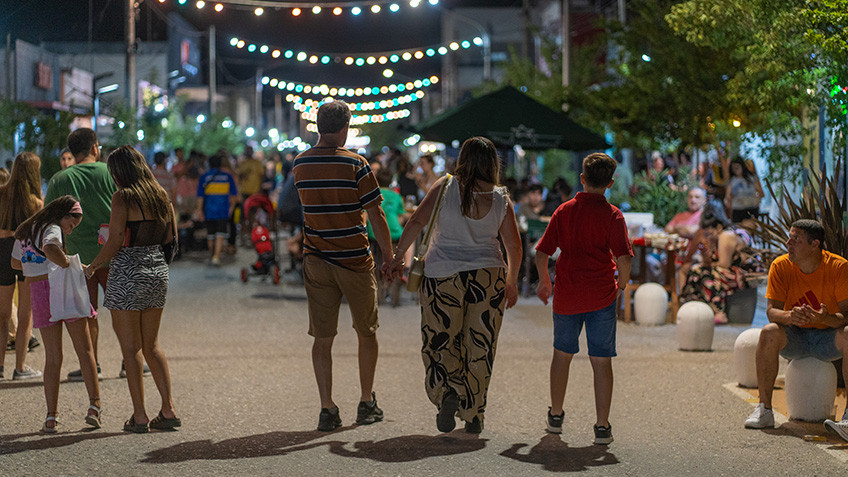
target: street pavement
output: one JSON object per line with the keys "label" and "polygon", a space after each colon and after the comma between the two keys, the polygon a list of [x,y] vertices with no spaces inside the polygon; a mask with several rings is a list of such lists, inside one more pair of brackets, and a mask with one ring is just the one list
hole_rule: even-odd
{"label": "street pavement", "polygon": [[[591,370],[584,346],[572,364],[563,435],[546,434],[543,421],[548,405],[548,370],[552,349],[551,310],[536,299],[524,298],[506,314],[499,340],[483,434],[467,435],[461,427],[446,435],[435,429],[435,410],[424,394],[418,307],[406,291],[400,308],[380,308],[380,351],[375,390],[386,421],[368,426],[353,426],[359,395],[355,336],[344,306],[334,350],[334,394],[345,427],[331,434],[315,432],[319,407],[310,357],[305,291],[297,283],[274,284],[253,278],[245,285],[239,279],[239,269],[254,260],[253,252],[241,250],[220,268],[207,267],[199,252],[172,265],[171,284],[159,339],[170,365],[176,409],[184,425],[179,431],[135,435],[120,431],[132,410],[125,380],[118,378],[120,354],[107,309],[101,312],[100,360],[102,367],[103,429],[86,432],[83,418],[87,404],[83,383],[63,383],[60,392],[60,433],[52,437],[38,433],[46,410],[40,382],[0,382],[0,476],[39,475],[536,475],[579,472],[588,475],[737,475],[845,475],[848,453],[839,444],[804,441],[803,434],[823,432],[822,426],[787,423],[772,431],[744,430],[743,421],[754,407],[733,390],[732,347],[743,327],[717,328],[712,352],[678,352],[674,326],[648,327],[620,323],[618,330],[618,357],[614,359],[615,389],[611,419],[615,441],[610,447],[592,445],[594,414]],[[152,378],[144,378],[148,414],[155,417],[160,403]],[[63,375],[79,366],[66,335]],[[44,366],[41,347],[32,353],[30,364],[39,370]],[[14,354],[7,355],[7,378],[14,363]]]}

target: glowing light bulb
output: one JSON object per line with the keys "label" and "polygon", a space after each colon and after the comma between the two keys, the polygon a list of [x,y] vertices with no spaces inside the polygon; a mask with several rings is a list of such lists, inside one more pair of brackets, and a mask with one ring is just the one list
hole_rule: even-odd
{"label": "glowing light bulb", "polygon": [[220,12],[224,9],[223,4],[217,3],[214,8],[216,12]]}
{"label": "glowing light bulb", "polygon": [[307,54],[304,52],[299,52],[296,58],[297,58],[298,61],[305,61],[307,58]]}
{"label": "glowing light bulb", "polygon": [[239,41],[238,38],[233,37],[232,39],[231,37],[230,44],[231,46],[235,46],[237,45]]}
{"label": "glowing light bulb", "polygon": [[414,53],[414,57],[417,59],[419,59],[423,58],[424,55],[422,51],[417,51]]}
{"label": "glowing light bulb", "polygon": [[205,2],[202,0],[200,0],[196,2],[196,7],[199,9],[203,9],[205,6]]}
{"label": "glowing light bulb", "polygon": [[263,15],[264,11],[263,8],[259,7],[254,10],[254,14],[257,16],[259,16]]}
{"label": "glowing light bulb", "polygon": [[408,52],[404,52],[402,55],[402,58],[406,61],[410,60],[412,58],[412,54]]}
{"label": "glowing light bulb", "polygon": [[312,9],[312,13],[315,14],[319,14],[321,11],[322,10],[321,7],[316,5]]}
{"label": "glowing light bulb", "polygon": [[351,10],[351,14],[355,15],[360,15],[361,11],[361,8],[359,7],[353,7]]}
{"label": "glowing light bulb", "polygon": [[247,50],[252,53],[253,52],[256,50],[256,45],[254,44],[250,44],[249,46],[248,44]]}
{"label": "glowing light bulb", "polygon": [[382,64],[386,64],[388,61],[387,57],[383,56],[381,56],[378,60],[379,63]]}
{"label": "glowing light bulb", "polygon": [[301,9],[299,8],[294,8],[291,13],[292,13],[293,16],[299,16],[301,13]]}
{"label": "glowing light bulb", "polygon": [[482,46],[483,42],[482,38],[478,37],[476,37],[473,39],[473,43],[478,46]]}
{"label": "glowing light bulb", "polygon": [[342,9],[339,7],[337,7],[333,9],[333,14],[337,16],[341,14],[342,13]]}
{"label": "glowing light bulb", "polygon": [[344,61],[346,65],[351,65],[354,63],[354,59],[351,57],[346,57]]}
{"label": "glowing light bulb", "polygon": [[392,70],[387,68],[383,72],[383,76],[387,78],[391,78],[393,75],[394,74]]}
{"label": "glowing light bulb", "polygon": [[399,11],[399,5],[395,3],[396,4],[391,4],[389,8],[391,12],[395,12]]}
{"label": "glowing light bulb", "polygon": [[245,46],[245,42],[243,40],[239,40],[236,46],[240,49],[244,47]]}
{"label": "glowing light bulb", "polygon": [[459,44],[456,42],[451,42],[449,46],[451,50],[456,50],[459,48]]}
{"label": "glowing light bulb", "polygon": [[280,50],[274,50],[272,53],[272,57],[274,58],[278,58],[281,54]]}
{"label": "glowing light bulb", "polygon": [[438,53],[441,55],[445,55],[447,52],[448,51],[446,47],[443,46],[438,48]]}
{"label": "glowing light bulb", "polygon": [[372,65],[376,62],[376,58],[372,56],[370,57],[368,57],[366,61],[368,63],[366,64]]}
{"label": "glowing light bulb", "polygon": [[259,50],[260,52],[260,53],[264,54],[268,52],[269,51],[269,47],[266,45],[262,45]]}
{"label": "glowing light bulb", "polygon": [[380,12],[381,8],[380,6],[375,4],[371,8],[372,13],[376,13],[375,14]]}

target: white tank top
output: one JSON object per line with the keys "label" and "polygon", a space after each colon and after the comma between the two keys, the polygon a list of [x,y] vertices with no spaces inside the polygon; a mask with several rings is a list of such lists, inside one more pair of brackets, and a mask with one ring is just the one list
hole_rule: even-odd
{"label": "white tank top", "polygon": [[478,220],[463,216],[461,209],[461,200],[458,182],[451,177],[448,182],[425,259],[425,277],[447,277],[459,272],[484,268],[506,266],[498,239],[499,229],[506,214],[508,193],[505,187],[495,187],[492,193],[493,198],[491,208],[486,216]]}

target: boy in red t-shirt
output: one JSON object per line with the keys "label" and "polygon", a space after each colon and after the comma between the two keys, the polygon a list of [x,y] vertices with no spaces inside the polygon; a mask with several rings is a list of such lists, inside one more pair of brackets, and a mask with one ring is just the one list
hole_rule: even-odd
{"label": "boy in red t-shirt", "polygon": [[559,248],[561,253],[556,263],[555,283],[553,297],[554,351],[550,372],[551,404],[547,416],[547,428],[550,433],[561,433],[564,416],[563,405],[571,360],[579,350],[578,339],[585,322],[589,354],[594,374],[597,420],[594,426],[595,444],[608,444],[613,441],[609,416],[613,385],[611,358],[616,356],[615,343],[617,314],[615,305],[617,297],[629,280],[632,251],[623,215],[618,208],[607,203],[603,192],[612,185],[616,161],[604,153],[593,153],[583,159],[583,172],[580,177],[585,190],[558,208],[553,215],[544,235],[537,245],[535,263],[540,276],[537,294],[546,305],[553,292],[547,268],[549,257]]}

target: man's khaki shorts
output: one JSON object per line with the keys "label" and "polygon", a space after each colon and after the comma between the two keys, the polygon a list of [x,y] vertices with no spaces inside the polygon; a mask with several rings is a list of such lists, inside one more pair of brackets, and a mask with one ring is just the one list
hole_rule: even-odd
{"label": "man's khaki shorts", "polygon": [[352,317],[353,327],[360,336],[373,336],[378,328],[377,301],[377,285],[373,272],[355,272],[328,263],[314,255],[307,254],[303,258],[303,268],[304,282],[307,295],[309,318],[309,335],[318,338],[334,337],[337,333],[339,309],[343,295],[347,299]]}

